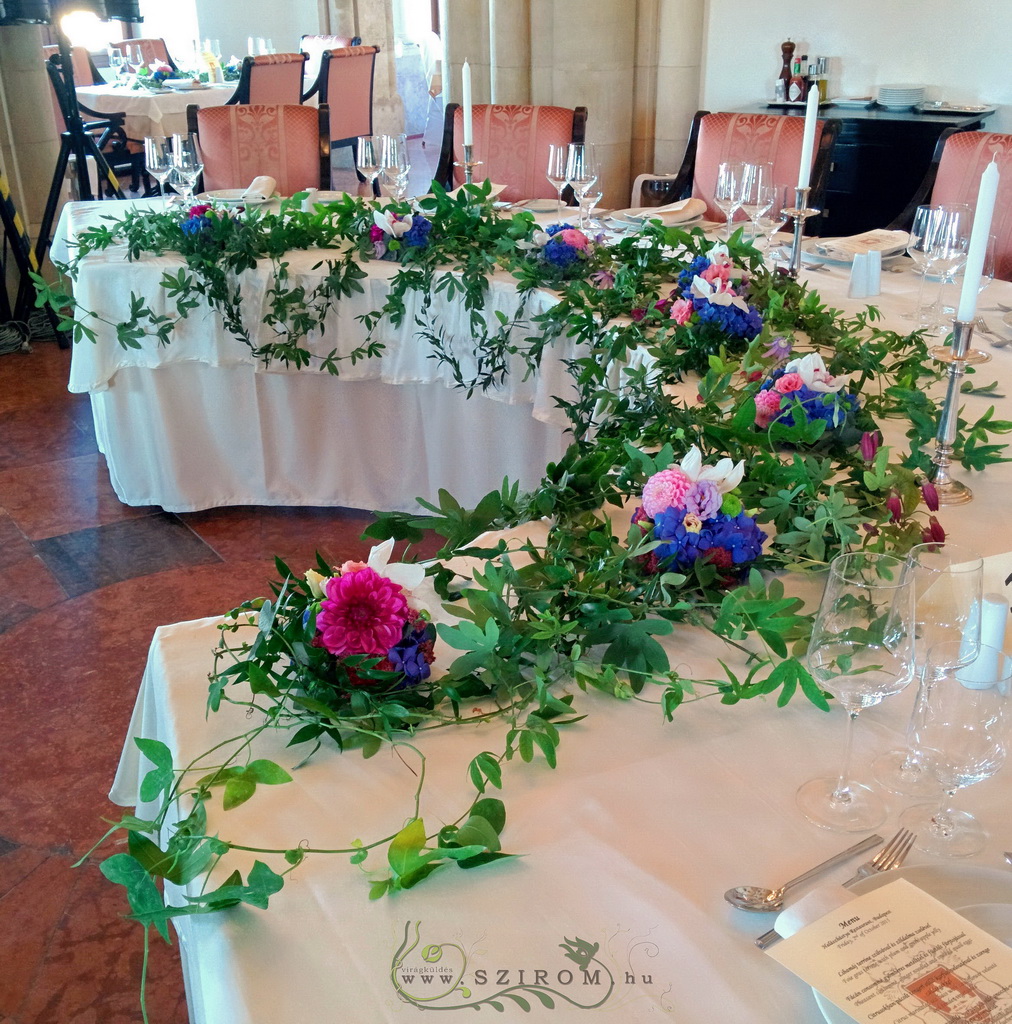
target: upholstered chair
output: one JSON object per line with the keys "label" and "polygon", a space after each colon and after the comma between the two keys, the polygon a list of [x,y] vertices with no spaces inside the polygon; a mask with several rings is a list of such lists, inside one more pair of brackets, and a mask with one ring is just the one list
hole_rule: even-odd
{"label": "upholstered chair", "polygon": [[300,50],[307,54],[304,75],[304,83],[311,83],[309,96],[315,87],[322,61],[322,55],[325,50],[332,49],[340,49],[360,45],[361,41],[360,37],[347,37],[335,35],[313,34],[301,35]]}
{"label": "upholstered chair", "polygon": [[[85,47],[81,46],[72,46],[70,49],[75,87],[104,84],[104,80],[98,70]],[[59,47],[55,45],[44,45],[42,49],[43,58],[47,60],[54,55],[59,53]]]}
{"label": "upholstered chair", "polygon": [[286,197],[308,187],[330,188],[329,108],[324,104],[317,107],[298,105],[235,105],[201,108],[192,104],[186,109],[190,133],[196,134],[203,164],[203,189],[209,190],[244,188],[257,176],[268,175],[276,179],[279,193]]}
{"label": "upholstered chair", "polygon": [[954,203],[975,205],[983,171],[992,160],[997,161],[1000,177],[999,188],[990,231],[995,237],[995,277],[1004,280],[1012,280],[1012,135],[988,132],[966,131],[950,128],[941,134],[931,163],[923,181],[904,212],[891,226],[909,230],[916,206],[927,203],[933,204]]}
{"label": "upholstered chair", "polygon": [[332,111],[331,122],[332,147],[353,146],[357,137],[371,135],[373,128],[373,85],[375,60],[379,50],[377,46],[362,45],[325,50],[322,55],[320,72],[316,81],[307,96],[317,95],[319,103],[327,103]]}
{"label": "upholstered chair", "polygon": [[[651,182],[649,200],[657,205],[692,196],[707,203],[706,218],[722,221],[725,216],[713,201],[719,164],[726,161],[771,162],[774,169],[774,181],[789,185],[797,182],[804,128],[804,117],[770,114],[716,113],[700,110],[694,116],[682,165],[675,179]],[[815,153],[811,177],[810,206],[821,210],[830,167],[832,148],[839,130],[839,122],[835,120],[818,120],[816,128]],[[810,219],[805,228],[815,227]]]}
{"label": "upholstered chair", "polygon": [[[548,106],[490,105],[476,104],[472,108],[473,159],[482,163],[476,170],[476,180],[490,179],[493,183],[507,186],[500,197],[504,202],[536,198],[555,198],[557,193],[546,177],[550,144],[583,143],[587,113],[586,107],[568,108]],[[444,187],[453,188],[464,182],[463,155],[463,111],[457,103],[446,106],[442,147],[435,177]]]}
{"label": "upholstered chair", "polygon": [[163,62],[176,70],[177,66],[170,56],[163,38],[131,38],[122,40],[112,41],[109,45],[121,51],[125,59],[129,59],[131,51],[135,52],[139,47],[144,63],[149,65],[156,62]]}
{"label": "upholstered chair", "polygon": [[301,53],[278,53],[244,57],[240,69],[240,77],[235,91],[226,104],[257,104],[280,105],[302,103],[304,71],[307,54]]}

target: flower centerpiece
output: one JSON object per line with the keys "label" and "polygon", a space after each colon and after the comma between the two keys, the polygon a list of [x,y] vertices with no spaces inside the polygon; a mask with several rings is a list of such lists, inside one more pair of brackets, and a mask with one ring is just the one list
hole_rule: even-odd
{"label": "flower centerpiece", "polygon": [[142,88],[151,91],[163,90],[165,81],[170,78],[177,77],[173,68],[164,62],[158,61],[149,66],[143,65],[137,69],[133,77],[133,88],[138,89]]}
{"label": "flower centerpiece", "polygon": [[528,241],[518,243],[518,247],[527,251],[543,270],[549,281],[573,280],[584,276],[596,253],[597,243],[581,230],[567,223],[553,224],[545,229],[536,228]]}
{"label": "flower centerpiece", "polygon": [[693,445],[679,464],[653,474],[644,485],[640,504],[632,517],[643,532],[659,542],[645,558],[643,568],[649,574],[669,571],[688,572],[698,564],[710,564],[716,567],[718,580],[725,584],[741,578],[748,567],[761,553],[766,535],[746,511],[735,491],[744,476],[744,462],[723,458],[712,466],[704,466],[699,448]]}
{"label": "flower centerpiece", "polygon": [[373,222],[369,234],[369,240],[372,244],[375,259],[402,260],[409,258],[412,250],[425,248],[428,244],[433,223],[420,213],[410,214],[395,213],[388,209],[376,209],[373,214]]}
{"label": "flower centerpiece", "polygon": [[853,425],[854,416],[860,408],[859,397],[845,390],[853,377],[848,374],[834,375],[829,372],[821,355],[816,352],[810,352],[775,369],[763,383],[755,397],[756,410],[755,424],[758,429],[768,429],[775,421],[788,425],[792,423],[823,423],[825,431],[819,436],[838,439],[846,443],[857,443],[861,434]]}

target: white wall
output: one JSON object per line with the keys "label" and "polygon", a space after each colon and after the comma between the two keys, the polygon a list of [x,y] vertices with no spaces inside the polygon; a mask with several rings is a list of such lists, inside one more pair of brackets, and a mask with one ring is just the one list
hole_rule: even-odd
{"label": "white wall", "polygon": [[736,109],[772,98],[773,84],[781,68],[780,43],[789,37],[799,44],[796,52],[830,56],[830,96],[874,94],[878,85],[907,82],[928,85],[927,99],[986,103],[1000,107],[984,124],[990,130],[1012,133],[1012,0],[806,0],[748,0],[707,0],[701,106],[713,110]]}
{"label": "white wall", "polygon": [[273,0],[196,0],[197,15],[200,37],[220,39],[223,57],[227,60],[231,55],[241,57],[247,54],[247,40],[249,36],[271,38],[277,52],[298,52],[301,34],[317,34],[320,30],[318,0],[287,0],[281,4]]}

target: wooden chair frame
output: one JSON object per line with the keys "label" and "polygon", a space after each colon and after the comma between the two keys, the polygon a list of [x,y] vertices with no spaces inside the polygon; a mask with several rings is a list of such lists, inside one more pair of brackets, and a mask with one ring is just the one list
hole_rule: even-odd
{"label": "wooden chair frame", "polygon": [[[235,105],[239,104],[246,105],[250,103],[250,94],[252,69],[255,63],[255,58],[248,55],[242,59],[239,78],[234,92],[224,105]],[[301,51],[302,59],[302,70],[304,75],[305,65],[309,55]],[[299,89],[300,101],[304,102],[307,96],[302,94],[302,82]]]}

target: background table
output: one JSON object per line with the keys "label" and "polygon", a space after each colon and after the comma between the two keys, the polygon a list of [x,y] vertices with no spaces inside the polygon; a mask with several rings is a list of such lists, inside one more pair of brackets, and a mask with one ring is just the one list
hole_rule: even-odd
{"label": "background table", "polygon": [[[113,487],[123,503],[184,511],[234,504],[344,506],[364,509],[413,510],[419,496],[433,501],[444,487],[465,504],[474,504],[508,476],[530,489],[568,446],[567,421],[553,399],[573,393],[565,362],[578,352],[570,339],[561,339],[545,356],[539,372],[531,376],[517,356],[505,385],[467,398],[415,329],[421,298],[409,297],[402,326],[381,325],[375,335],[386,346],[382,356],[341,365],[341,376],[256,362],[247,348],[225,332],[219,315],[202,305],[175,329],[170,346],[123,350],[108,325],[98,325],[98,341],[74,346],[69,389],[90,396],[99,447],[106,457]],[[123,246],[91,254],[83,263],[74,293],[83,306],[114,322],[127,318],[131,292],[144,295],[155,311],[172,313],[159,282],[163,273],[183,266],[176,256],[150,257],[128,264]],[[314,353],[348,352],[365,339],[357,317],[382,307],[397,264],[375,261],[367,265],[363,292],[342,300],[322,331],[307,340]],[[128,206],[98,202],[66,205],[53,244],[54,259],[65,260],[81,227]],[[475,364],[470,324],[461,304],[436,297],[432,309],[466,371]],[[271,329],[262,323],[272,271],[267,260],[243,277],[248,327],[259,344],[274,338]],[[325,250],[287,253],[291,283],[313,288],[324,273]],[[493,279],[485,315],[516,313],[520,302],[513,278],[501,273]],[[537,289],[527,299],[528,320],[557,301],[552,292]],[[520,341],[530,328],[524,325],[513,333]]]}
{"label": "background table", "polygon": [[79,102],[92,109],[104,113],[125,112],[125,132],[129,138],[141,140],[145,137],[187,132],[186,109],[188,105],[195,104],[202,107],[224,105],[235,91],[235,82],[222,85],[212,85],[205,89],[189,91],[132,89],[111,85],[78,87],[76,91]]}

